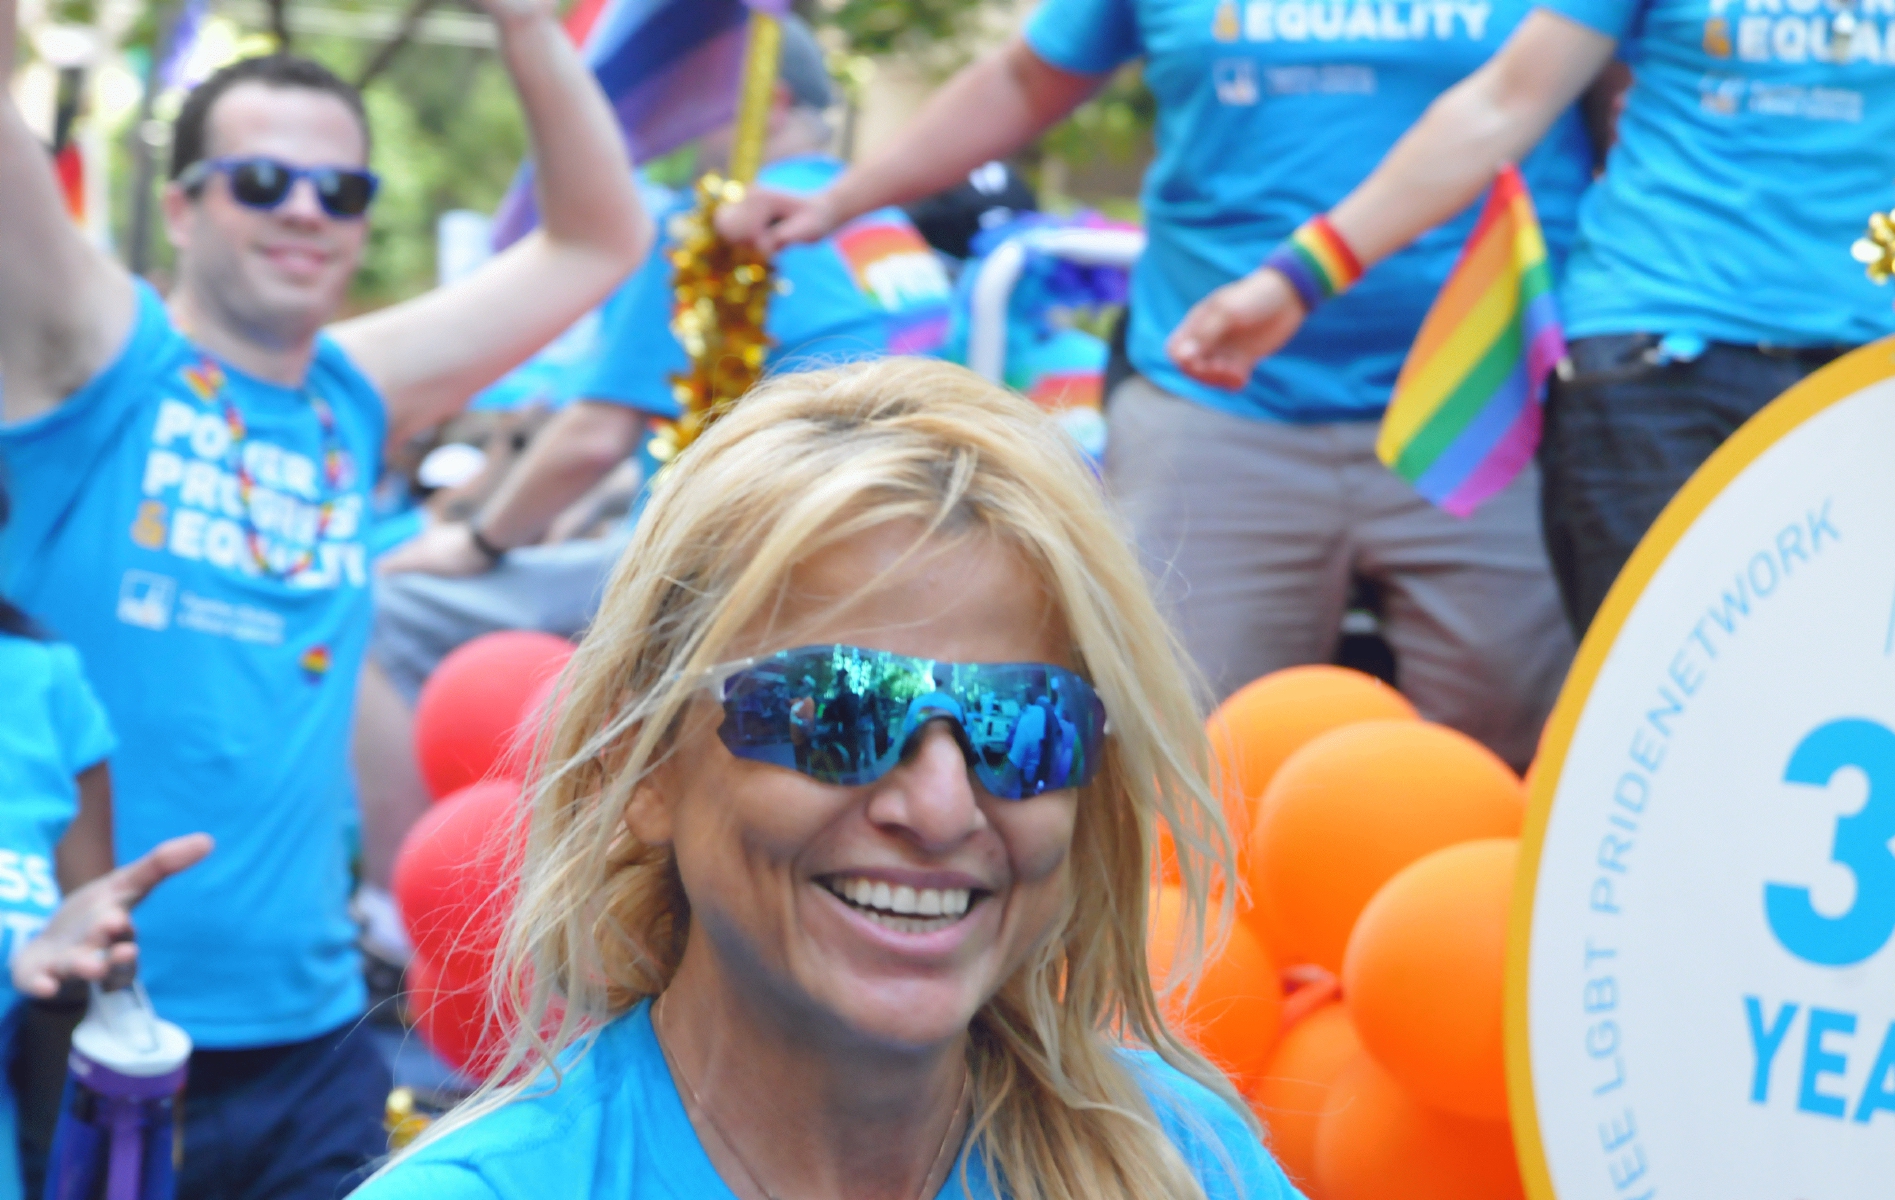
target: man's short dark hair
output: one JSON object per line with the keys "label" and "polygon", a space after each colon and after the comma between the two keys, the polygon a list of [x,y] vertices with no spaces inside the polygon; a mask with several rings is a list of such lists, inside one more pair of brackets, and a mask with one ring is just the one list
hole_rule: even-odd
{"label": "man's short dark hair", "polygon": [[249,82],[284,89],[302,89],[330,94],[345,104],[354,115],[363,130],[365,148],[370,137],[367,116],[360,92],[321,64],[305,58],[281,54],[241,59],[218,70],[189,93],[174,124],[169,177],[175,179],[188,167],[207,156],[208,120],[216,101],[232,88]]}

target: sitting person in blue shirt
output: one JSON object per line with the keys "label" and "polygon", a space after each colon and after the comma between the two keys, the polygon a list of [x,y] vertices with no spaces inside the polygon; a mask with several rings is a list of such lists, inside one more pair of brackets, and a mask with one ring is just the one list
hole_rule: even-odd
{"label": "sitting person in blue shirt", "polygon": [[[589,623],[628,534],[540,545],[557,517],[642,445],[652,422],[679,416],[670,378],[688,369],[688,357],[671,330],[674,271],[662,247],[607,304],[599,363],[581,398],[554,416],[472,520],[435,525],[382,559],[376,595],[376,628],[356,736],[377,775],[360,780],[367,831],[365,858],[370,882],[385,886],[397,842],[428,802],[416,772],[403,763],[412,753],[406,712],[443,656],[470,639],[493,630],[527,628],[573,637]],[[784,290],[772,300],[765,328],[773,343],[766,367],[776,373],[888,354],[933,353],[947,337],[953,285],[910,221],[896,209],[869,214],[817,244],[786,250],[775,263]],[[828,150],[833,136],[823,114],[833,101],[831,82],[815,39],[800,19],[785,19],[779,80],[761,182],[775,188],[807,193],[825,186],[844,170]],[[707,162],[720,161],[729,136],[725,129],[700,147]]]}
{"label": "sitting person in blue shirt", "polygon": [[[545,0],[486,0],[502,58],[517,85],[538,168],[541,228],[453,286],[333,325],[367,241],[367,214],[377,188],[362,97],[319,63],[282,55],[238,61],[192,90],[176,120],[162,210],[177,254],[175,287],[166,299],[86,242],[65,213],[42,147],[0,85],[0,442],[17,508],[0,563],[0,585],[75,646],[119,737],[117,857],[130,861],[169,837],[203,829],[221,852],[149,902],[140,921],[145,981],[157,1010],[192,1036],[179,1192],[196,1200],[331,1200],[353,1169],[384,1152],[388,1066],[358,1025],[367,1000],[348,901],[349,742],[356,676],[371,625],[365,523],[384,448],[436,423],[598,303],[636,266],[651,241],[612,111]],[[16,0],[0,0],[0,77],[15,61]]]}
{"label": "sitting person in blue shirt", "polygon": [[[1209,749],[1178,649],[1081,456],[1050,417],[1022,398],[948,363],[908,357],[776,377],[749,395],[668,468],[573,664],[531,825],[505,973],[530,987],[517,1035],[508,1059],[475,1097],[357,1193],[359,1200],[574,1200],[863,1195],[992,1200],[1026,1191],[1049,1200],[1297,1200],[1231,1083],[1164,1024],[1146,960],[1146,894],[1160,822],[1184,848],[1189,947],[1201,945],[1212,863],[1231,870],[1230,840],[1202,773]],[[1033,763],[1009,757],[1024,712],[1049,713]]]}
{"label": "sitting person in blue shirt", "polygon": [[[1895,144],[1895,33],[1886,8],[1838,3],[1728,5],[1715,0],[1543,0],[1484,67],[1444,95],[1329,214],[1365,267],[1440,237],[1434,228],[1474,201],[1503,163],[1518,160],[1562,115],[1599,68],[1619,54],[1637,73],[1617,123],[1618,139],[1578,210],[1578,238],[1559,296],[1572,363],[1550,381],[1541,449],[1544,536],[1572,626],[1584,633],[1631,553],[1678,489],[1738,427],[1797,381],[1852,348],[1895,332],[1892,306],[1848,253],[1871,211],[1891,206],[1891,144]],[[1282,274],[1262,267],[1210,297],[1180,330],[1181,360],[1201,378],[1229,377],[1294,344],[1307,312]]]}

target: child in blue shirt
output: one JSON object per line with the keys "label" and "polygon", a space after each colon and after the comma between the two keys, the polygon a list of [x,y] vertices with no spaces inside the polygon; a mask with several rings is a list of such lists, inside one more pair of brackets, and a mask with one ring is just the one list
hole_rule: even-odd
{"label": "child in blue shirt", "polygon": [[[135,949],[129,942],[128,908],[161,878],[208,852],[208,838],[181,839],[163,849],[163,862],[177,864],[143,883],[157,864],[150,858],[123,872],[113,872],[111,788],[107,759],[116,745],[104,712],[85,679],[75,650],[46,638],[44,630],[0,595],[0,944],[11,970],[0,974],[0,1063],[11,1062],[26,995],[51,996],[62,978],[100,978],[113,963],[134,961]],[[0,1200],[21,1198],[15,1096],[0,1082]],[[8,500],[0,486],[0,529],[6,524]],[[41,943],[33,940],[56,921],[55,936]],[[58,915],[63,890],[76,893]]]}

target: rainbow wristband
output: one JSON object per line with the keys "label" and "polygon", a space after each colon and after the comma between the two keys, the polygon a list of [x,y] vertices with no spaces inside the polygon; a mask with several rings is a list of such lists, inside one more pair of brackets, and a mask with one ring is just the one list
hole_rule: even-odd
{"label": "rainbow wristband", "polygon": [[1278,271],[1288,279],[1308,312],[1345,291],[1360,279],[1363,269],[1354,253],[1325,217],[1319,214],[1298,227],[1291,236],[1275,248],[1265,261],[1264,266]]}

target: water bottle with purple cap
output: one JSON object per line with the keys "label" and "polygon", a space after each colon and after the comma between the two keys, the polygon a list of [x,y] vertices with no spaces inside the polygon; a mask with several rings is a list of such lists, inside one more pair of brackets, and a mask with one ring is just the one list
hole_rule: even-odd
{"label": "water bottle with purple cap", "polygon": [[178,1118],[192,1042],[182,1028],[158,1018],[141,984],[135,982],[115,988],[93,984],[87,1015],[74,1032],[65,1094],[51,1152],[44,1200],[174,1200]]}

